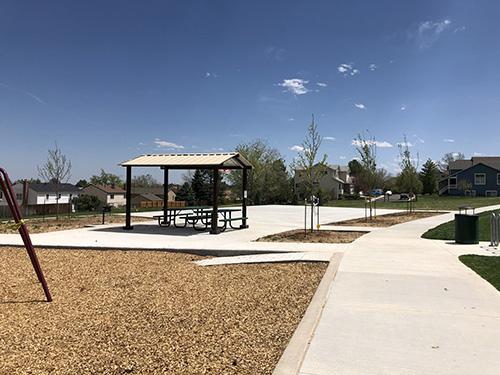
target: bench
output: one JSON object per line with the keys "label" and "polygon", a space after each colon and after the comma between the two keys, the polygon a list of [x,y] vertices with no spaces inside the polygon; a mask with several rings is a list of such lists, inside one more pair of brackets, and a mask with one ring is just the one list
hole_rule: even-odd
{"label": "bench", "polygon": [[231,228],[233,229],[237,229],[239,228],[234,228],[232,224],[233,221],[248,220],[248,217],[238,217],[234,218],[230,218],[222,219],[220,221],[224,222],[224,227],[229,222]]}

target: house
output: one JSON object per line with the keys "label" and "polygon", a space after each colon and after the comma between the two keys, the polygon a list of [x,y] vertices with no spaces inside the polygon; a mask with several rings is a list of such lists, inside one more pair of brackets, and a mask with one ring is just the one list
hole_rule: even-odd
{"label": "house", "polygon": [[83,189],[86,195],[94,195],[98,197],[104,204],[115,207],[126,206],[126,191],[118,186],[114,184],[110,185],[95,185],[93,184],[88,186]]}
{"label": "house", "polygon": [[[66,212],[74,209],[70,205],[73,198],[83,194],[83,190],[69,183],[60,183],[58,194],[56,194],[56,183],[30,183],[24,180],[24,182],[13,185],[13,190],[17,202],[22,209],[23,215],[30,215],[46,213],[55,213],[55,208],[58,204],[60,212]],[[0,206],[3,206],[1,211],[4,215],[7,204],[5,199],[0,200]]]}
{"label": "house", "polygon": [[[317,185],[330,193],[332,199],[338,199],[341,194],[351,194],[353,190],[352,180],[349,174],[349,166],[328,165]],[[304,172],[302,168],[296,168],[294,179],[296,191],[301,198],[304,198],[304,193],[301,188],[302,183],[305,179]],[[317,169],[320,166],[316,165],[313,169]]]}
{"label": "house", "polygon": [[[132,195],[133,198],[136,195],[152,194],[158,197],[163,200],[164,198],[164,190],[163,186],[158,188],[133,188]],[[168,201],[175,201],[176,194],[176,190],[169,186],[168,191]]]}
{"label": "house", "polygon": [[440,189],[439,194],[460,195],[467,195],[471,194],[475,196],[500,196],[500,157],[473,157],[469,160],[458,160],[450,162],[448,169],[449,173],[447,179],[440,181]]}

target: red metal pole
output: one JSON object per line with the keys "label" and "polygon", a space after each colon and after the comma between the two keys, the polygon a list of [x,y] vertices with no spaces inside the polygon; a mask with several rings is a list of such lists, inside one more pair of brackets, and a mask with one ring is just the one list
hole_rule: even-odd
{"label": "red metal pole", "polygon": [[38,279],[42,285],[44,292],[48,302],[53,301],[50,293],[38,260],[26,226],[24,223],[20,209],[15,198],[11,183],[5,170],[0,167],[0,172],[5,178],[0,177],[0,186],[16,223],[20,225],[18,229],[31,261],[37,275]]}

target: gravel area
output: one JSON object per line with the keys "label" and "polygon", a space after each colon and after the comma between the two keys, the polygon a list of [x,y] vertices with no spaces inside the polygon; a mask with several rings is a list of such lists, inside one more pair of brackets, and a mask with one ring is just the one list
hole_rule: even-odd
{"label": "gravel area", "polygon": [[271,374],[305,311],[327,266],[325,263],[247,264],[206,267],[197,266],[192,262],[205,257],[156,251],[84,250],[36,249],[37,254],[54,301],[50,303],[44,302],[43,290],[37,280],[24,248],[0,247],[0,374]]}

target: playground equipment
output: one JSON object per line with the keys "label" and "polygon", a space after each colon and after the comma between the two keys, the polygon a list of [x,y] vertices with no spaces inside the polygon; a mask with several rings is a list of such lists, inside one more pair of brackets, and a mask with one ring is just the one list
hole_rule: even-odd
{"label": "playground equipment", "polygon": [[489,245],[495,247],[499,246],[500,238],[500,213],[496,215],[497,214],[493,213],[492,214],[490,218],[490,236],[491,240]]}
{"label": "playground equipment", "polygon": [[[310,198],[310,217],[311,231],[313,231],[314,223],[314,219],[316,216],[316,227],[319,231],[320,226],[319,221],[319,205],[320,201],[318,197],[312,196]],[[308,201],[306,198],[304,201],[305,212],[304,227],[305,233],[307,230],[307,219],[308,215],[307,214]]]}
{"label": "playground equipment", "polygon": [[33,266],[37,275],[39,281],[42,285],[44,292],[48,302],[53,301],[49,291],[35,252],[34,248],[24,221],[11,184],[10,180],[5,170],[0,167],[0,187],[7,202],[15,222],[14,226],[18,229]]}

